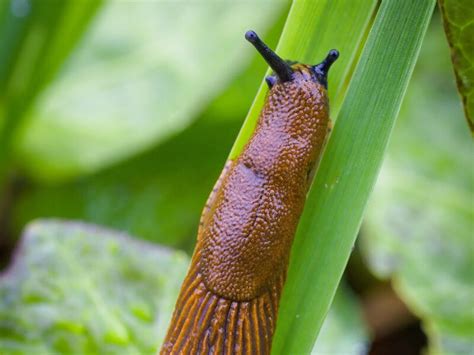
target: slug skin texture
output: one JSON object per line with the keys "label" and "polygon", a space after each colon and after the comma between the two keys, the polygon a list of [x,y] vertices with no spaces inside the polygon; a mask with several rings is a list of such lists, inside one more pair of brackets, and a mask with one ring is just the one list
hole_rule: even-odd
{"label": "slug skin texture", "polygon": [[[228,161],[207,202],[201,217],[196,246],[188,273],[183,283],[166,337],[160,354],[270,354],[272,339],[275,329],[279,302],[286,275],[291,246],[314,170],[322,151],[329,129],[329,110],[325,78],[328,69],[337,56],[336,50],[319,67],[326,65],[323,78],[318,71],[318,66],[295,64],[291,66],[283,61],[277,69],[270,60],[281,60],[250,30],[246,36],[258,49],[276,72],[267,81],[270,89],[253,134],[237,158]],[[262,50],[269,50],[274,57],[268,59]]]}

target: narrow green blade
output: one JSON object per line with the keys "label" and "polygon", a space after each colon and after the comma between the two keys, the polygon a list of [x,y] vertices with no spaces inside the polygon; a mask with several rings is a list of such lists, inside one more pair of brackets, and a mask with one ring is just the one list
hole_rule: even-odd
{"label": "narrow green blade", "polygon": [[[292,251],[289,272],[281,303],[273,350],[273,354],[302,354],[310,352],[331,302],[353,246],[367,201],[376,179],[390,134],[416,60],[435,2],[434,0],[415,1],[384,1],[381,5],[340,111],[335,129],[329,142],[305,208]],[[337,22],[329,24],[337,29]]]}

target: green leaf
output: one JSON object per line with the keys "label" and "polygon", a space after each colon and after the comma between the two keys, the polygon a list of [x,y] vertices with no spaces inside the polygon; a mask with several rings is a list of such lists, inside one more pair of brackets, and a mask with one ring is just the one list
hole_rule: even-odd
{"label": "green leaf", "polygon": [[458,89],[461,95],[464,107],[466,118],[472,133],[474,133],[474,20],[474,8],[471,0],[439,0],[440,7],[443,17],[446,35],[451,48],[451,52],[452,60],[457,81]]}
{"label": "green leaf", "polygon": [[[236,78],[228,88],[197,118],[195,123],[176,136],[163,142],[157,147],[115,166],[77,181],[53,185],[36,182],[30,185],[15,201],[12,215],[13,235],[19,235],[25,224],[34,219],[45,217],[56,217],[83,220],[124,230],[136,236],[164,244],[181,247],[190,251],[195,241],[199,217],[206,199],[224,164],[226,156],[254,97],[254,91],[266,69],[265,63],[254,52],[254,58],[248,68]],[[284,13],[265,37],[273,46],[277,41],[286,18]]]}
{"label": "green leaf", "polygon": [[321,329],[320,334],[311,352],[312,355],[325,354],[363,354],[367,352],[368,340],[367,327],[364,322],[359,306],[354,296],[345,285],[341,284],[339,287],[327,316]]}
{"label": "green leaf", "polygon": [[78,50],[71,59],[61,76],[40,99],[30,115],[31,119],[17,145],[17,153],[30,173],[36,177],[56,180],[93,172],[123,160],[147,149],[189,125],[209,103],[249,61],[252,52],[243,39],[243,34],[249,26],[264,31],[278,16],[285,3],[247,2],[228,3],[156,2],[145,1],[139,2],[112,1],[107,3]]}
{"label": "green leaf", "polygon": [[80,219],[126,231],[138,237],[173,246],[185,247],[189,250],[195,241],[199,217],[207,197],[225,162],[226,156],[237,133],[240,125],[239,116],[220,121],[207,116],[177,136],[148,152],[90,177],[74,182],[50,186],[42,185],[31,187],[16,201],[13,211],[14,234],[18,234],[25,224],[36,218],[53,217]]}
{"label": "green leaf", "polygon": [[102,1],[87,0],[66,2],[59,0],[34,0],[28,1],[8,0],[1,3],[0,18],[0,93],[7,98],[9,103],[22,99],[18,97],[30,98],[52,78],[80,37],[100,6]]}
{"label": "green leaf", "polygon": [[81,354],[99,353],[118,354],[154,354],[165,332],[181,282],[187,269],[188,260],[184,254],[133,240],[127,236],[82,223],[51,221],[38,221],[29,226],[25,233],[12,265],[0,278],[0,352],[10,354],[68,353]]}
{"label": "green leaf", "polygon": [[[353,246],[370,192],[375,182],[388,140],[418,54],[434,5],[434,0],[419,1],[386,1],[381,4],[339,113],[336,124],[308,198],[293,246],[287,283],[283,292],[279,315],[279,322],[273,344],[274,354],[309,353],[329,307]],[[327,21],[326,33],[340,31],[340,20]],[[304,17],[297,23],[291,23],[291,15],[287,27],[304,26]],[[296,2],[294,7],[305,6],[303,2]],[[335,78],[330,77],[330,86]]]}
{"label": "green leaf", "polygon": [[[472,140],[465,128],[449,63],[449,49],[438,40],[443,36],[440,21],[434,21],[425,41],[415,73],[416,79],[411,84],[382,170],[368,208],[362,244],[372,270],[381,277],[392,277],[395,289],[411,310],[421,318],[428,335],[432,353],[461,354],[471,353],[474,346],[474,246],[472,239],[474,213],[472,207],[472,194],[474,183],[474,172],[472,168]],[[439,58],[435,63],[431,58]]]}
{"label": "green leaf", "polygon": [[[164,335],[179,287],[187,266],[187,258],[182,254],[130,239],[130,237],[95,226],[74,222],[50,221],[37,221],[27,228],[13,263],[0,278],[0,352],[11,354],[54,353],[114,353],[148,354],[155,353]],[[322,336],[315,345],[313,354],[336,353],[359,353],[364,349],[367,335],[356,303],[347,289],[340,288],[322,330]]]}
{"label": "green leaf", "polygon": [[4,174],[11,163],[11,149],[19,129],[24,122],[25,114],[38,95],[53,78],[72,49],[77,43],[89,23],[102,3],[102,1],[88,0],[79,1],[41,0],[22,1],[18,0],[7,0],[0,3],[0,185]]}

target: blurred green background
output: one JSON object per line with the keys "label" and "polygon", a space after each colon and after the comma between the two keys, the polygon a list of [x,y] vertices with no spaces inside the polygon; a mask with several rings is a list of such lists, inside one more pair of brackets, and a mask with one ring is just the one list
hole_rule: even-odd
{"label": "blurred green background", "polygon": [[[4,0],[0,1],[0,242],[3,274],[0,278],[0,353],[102,352],[153,353],[167,322],[189,255],[193,248],[200,211],[220,171],[266,71],[266,65],[242,37],[248,28],[256,29],[274,49],[290,6],[288,2],[203,2]],[[474,320],[473,161],[472,141],[458,94],[439,11],[435,12],[423,45],[361,232],[336,299],[313,351],[317,353],[416,354],[427,348],[433,353],[473,353]],[[116,233],[59,218],[93,223],[133,235],[114,237]],[[29,223],[20,247],[16,243]]]}

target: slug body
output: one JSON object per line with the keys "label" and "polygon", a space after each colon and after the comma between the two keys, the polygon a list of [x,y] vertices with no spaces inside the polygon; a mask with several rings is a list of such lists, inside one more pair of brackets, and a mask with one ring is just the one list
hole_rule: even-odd
{"label": "slug body", "polygon": [[245,36],[259,51],[276,73],[266,79],[270,89],[253,135],[236,159],[228,161],[207,202],[202,215],[196,246],[188,273],[183,284],[161,354],[269,354],[276,321],[279,301],[286,276],[291,246],[312,178],[330,127],[326,82],[327,71],[339,54],[332,50],[320,65],[289,64],[281,59],[260,41],[255,32],[249,31]]}

